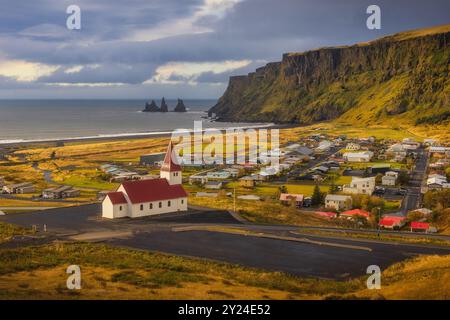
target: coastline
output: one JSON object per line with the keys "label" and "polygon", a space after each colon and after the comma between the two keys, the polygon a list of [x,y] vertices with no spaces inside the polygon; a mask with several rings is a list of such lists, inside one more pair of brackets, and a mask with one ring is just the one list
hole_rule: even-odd
{"label": "coastline", "polygon": [[[128,133],[106,134],[101,134],[94,136],[58,138],[40,139],[34,139],[0,140],[0,147],[14,147],[30,145],[50,143],[59,143],[82,142],[90,142],[113,141],[128,140],[152,138],[156,138],[169,137],[173,131],[158,131],[156,132],[146,132]],[[262,129],[264,128],[279,129],[291,127],[293,125],[268,123],[266,124],[260,124],[252,126],[235,126],[227,128],[217,128],[218,130],[235,129]],[[206,129],[212,129],[211,127]]]}

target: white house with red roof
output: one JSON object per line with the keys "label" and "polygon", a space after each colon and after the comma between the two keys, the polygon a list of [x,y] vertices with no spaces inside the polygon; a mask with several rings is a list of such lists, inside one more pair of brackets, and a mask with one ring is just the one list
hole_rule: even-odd
{"label": "white house with red roof", "polygon": [[127,181],[122,183],[116,192],[111,192],[107,194],[102,204],[102,217],[111,219],[127,217],[134,218],[187,210],[188,196],[182,185],[182,174],[181,167],[177,162],[176,157],[173,151],[172,141],[169,145],[160,173],[160,179]]}
{"label": "white house with red roof", "polygon": [[370,216],[369,212],[359,209],[355,209],[346,211],[340,213],[339,217],[352,218],[356,216],[360,216],[366,218],[367,220]]}

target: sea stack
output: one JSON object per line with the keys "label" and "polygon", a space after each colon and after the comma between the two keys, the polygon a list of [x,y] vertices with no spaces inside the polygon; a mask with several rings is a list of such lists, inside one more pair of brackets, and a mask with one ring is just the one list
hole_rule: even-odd
{"label": "sea stack", "polygon": [[184,100],[178,99],[178,102],[174,110],[174,112],[186,112],[186,108],[183,101]]}
{"label": "sea stack", "polygon": [[145,106],[145,110],[144,108],[143,112],[159,112],[160,110],[160,109],[157,105],[153,99],[149,105],[148,101]]}
{"label": "sea stack", "polygon": [[162,112],[168,112],[168,106],[165,101],[165,98],[163,97],[161,102],[161,106],[159,111]]}

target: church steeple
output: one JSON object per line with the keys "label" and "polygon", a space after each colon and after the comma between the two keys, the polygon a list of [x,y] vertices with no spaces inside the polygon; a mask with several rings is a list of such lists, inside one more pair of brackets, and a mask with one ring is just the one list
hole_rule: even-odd
{"label": "church steeple", "polygon": [[173,144],[171,140],[170,142],[160,171],[160,177],[167,179],[170,185],[181,184],[182,182],[182,176],[181,167],[178,163],[176,155],[174,152]]}

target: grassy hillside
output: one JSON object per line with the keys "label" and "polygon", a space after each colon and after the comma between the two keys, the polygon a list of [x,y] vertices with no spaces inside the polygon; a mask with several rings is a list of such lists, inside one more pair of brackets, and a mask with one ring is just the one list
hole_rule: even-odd
{"label": "grassy hillside", "polygon": [[437,125],[450,123],[450,80],[448,76],[450,56],[450,25],[401,33],[370,42],[344,47],[326,48],[300,53],[285,53],[281,62],[271,63],[246,76],[232,77],[225,93],[211,110],[224,120],[269,121],[306,124],[338,118],[340,122],[363,125],[374,124]]}
{"label": "grassy hillside", "polygon": [[[223,263],[112,247],[96,244],[74,243],[57,244],[8,250],[0,249],[0,299],[242,299],[352,299],[356,298],[373,299],[448,299],[450,290],[450,256],[426,256],[394,265],[382,273],[382,290],[366,290],[366,277],[341,282],[325,280],[300,278],[277,272],[270,272]],[[66,288],[66,267],[72,264],[80,264],[82,275],[82,290],[73,291]]]}

